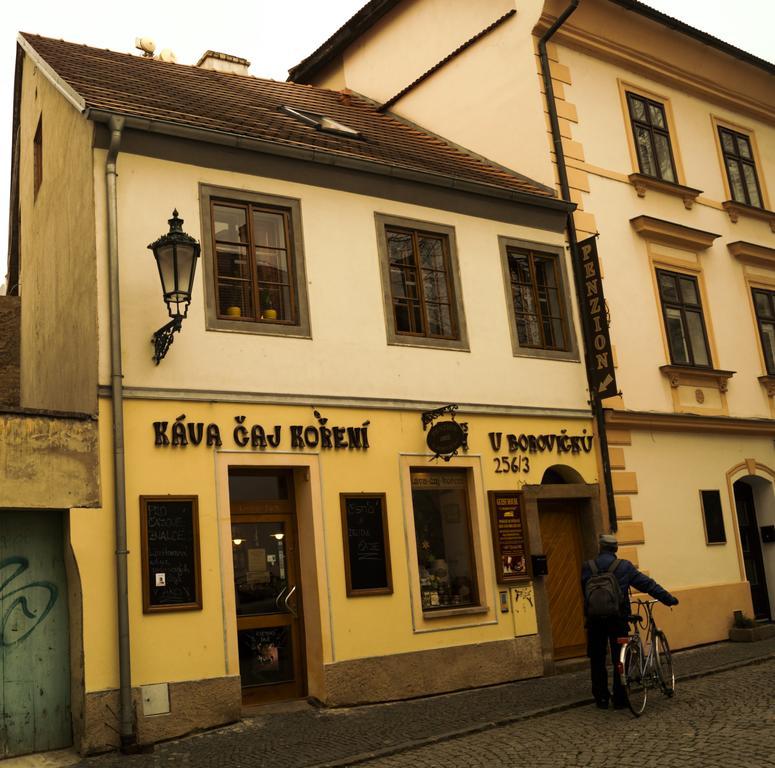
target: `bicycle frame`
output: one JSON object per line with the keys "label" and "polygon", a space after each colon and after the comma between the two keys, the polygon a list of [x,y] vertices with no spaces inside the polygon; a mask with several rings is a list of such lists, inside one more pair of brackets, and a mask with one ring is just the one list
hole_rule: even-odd
{"label": "bicycle frame", "polygon": [[635,600],[637,613],[627,619],[635,627],[632,634],[620,639],[621,647],[618,667],[626,693],[629,706],[634,715],[638,716],[644,711],[649,689],[658,687],[666,696],[672,696],[674,688],[674,678],[671,659],[666,637],[658,628],[653,617],[653,606],[658,600]]}

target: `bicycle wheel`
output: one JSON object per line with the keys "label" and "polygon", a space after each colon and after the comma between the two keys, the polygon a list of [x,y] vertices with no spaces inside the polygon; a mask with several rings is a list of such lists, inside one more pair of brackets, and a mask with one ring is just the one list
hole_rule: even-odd
{"label": "bicycle wheel", "polygon": [[647,689],[645,677],[643,648],[638,636],[634,636],[623,646],[620,657],[622,680],[629,708],[636,717],[641,715],[645,709],[647,697]]}
{"label": "bicycle wheel", "polygon": [[659,629],[655,635],[654,639],[655,647],[655,658],[660,687],[664,695],[669,697],[673,696],[675,688],[675,679],[671,655],[667,639],[664,633]]}

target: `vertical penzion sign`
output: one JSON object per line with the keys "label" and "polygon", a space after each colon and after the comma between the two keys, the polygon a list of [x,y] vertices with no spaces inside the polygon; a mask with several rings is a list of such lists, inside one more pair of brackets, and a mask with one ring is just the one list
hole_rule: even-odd
{"label": "vertical penzion sign", "polygon": [[599,400],[618,394],[608,327],[606,307],[604,297],[595,237],[578,242],[579,256],[583,273],[584,288],[583,301],[580,310],[586,317],[585,327],[586,345],[590,361],[590,385]]}

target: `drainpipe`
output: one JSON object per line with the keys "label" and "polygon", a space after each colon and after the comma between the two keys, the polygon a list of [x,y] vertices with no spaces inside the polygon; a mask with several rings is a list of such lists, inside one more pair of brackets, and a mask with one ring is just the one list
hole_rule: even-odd
{"label": "drainpipe", "polygon": [[[587,340],[592,338],[589,318],[582,310],[584,298],[583,287],[583,277],[581,273],[576,230],[572,212],[568,212],[567,233],[571,253],[575,287],[582,325],[584,341],[584,354],[591,408],[598,437],[609,517],[609,525],[612,532],[617,530],[615,503],[612,484],[607,435],[603,408],[593,385],[593,375],[590,356],[587,346]],[[570,4],[540,39],[538,44],[547,105],[562,197],[567,202],[571,202],[568,178],[547,52],[547,43],[556,32],[579,5],[580,0],[571,0]]]}
{"label": "drainpipe", "polygon": [[117,176],[116,167],[124,125],[124,118],[112,116],[109,123],[110,139],[105,172],[107,196],[107,210],[111,344],[111,380],[113,427],[115,531],[117,585],[120,715],[120,739],[122,752],[130,751],[136,743],[132,702],[131,682],[128,589],[125,471],[123,409],[123,383],[121,341],[118,249]]}

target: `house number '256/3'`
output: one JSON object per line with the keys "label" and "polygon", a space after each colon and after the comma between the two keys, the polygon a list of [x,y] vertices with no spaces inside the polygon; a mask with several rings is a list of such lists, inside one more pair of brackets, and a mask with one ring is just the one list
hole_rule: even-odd
{"label": "house number '256/3'", "polygon": [[526,473],[530,471],[529,457],[525,456],[503,456],[501,457],[495,457],[493,460],[496,466],[495,473]]}

